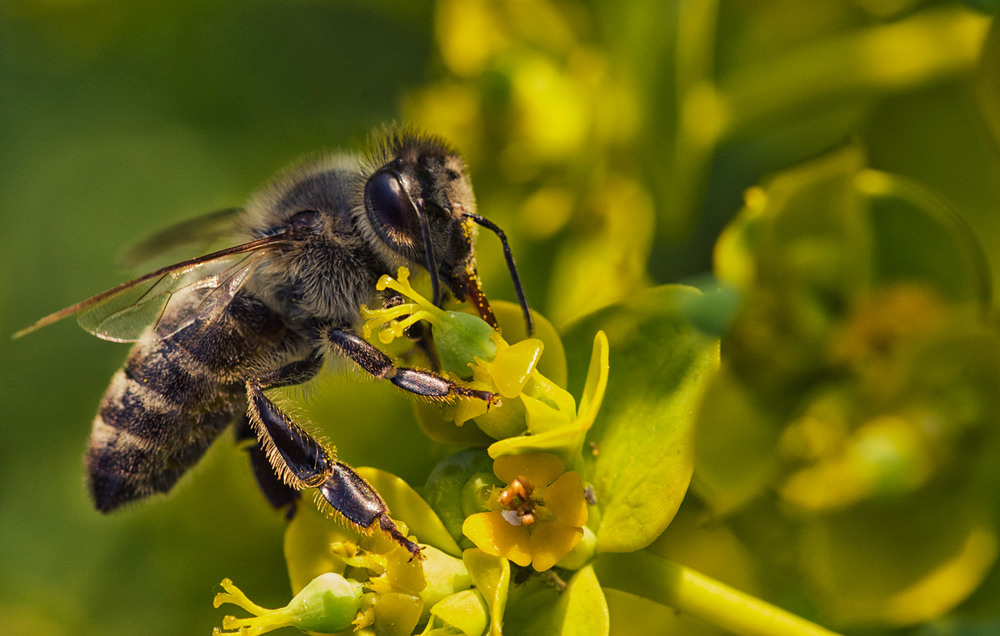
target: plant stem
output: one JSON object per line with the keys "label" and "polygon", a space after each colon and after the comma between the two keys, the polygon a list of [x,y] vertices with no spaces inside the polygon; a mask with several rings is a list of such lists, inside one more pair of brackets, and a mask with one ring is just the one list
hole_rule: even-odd
{"label": "plant stem", "polygon": [[688,615],[737,634],[768,636],[834,636],[833,632],[789,612],[733,588],[691,569],[647,551],[643,550],[631,553],[607,553],[599,555],[595,563],[595,570],[602,585],[664,604]]}

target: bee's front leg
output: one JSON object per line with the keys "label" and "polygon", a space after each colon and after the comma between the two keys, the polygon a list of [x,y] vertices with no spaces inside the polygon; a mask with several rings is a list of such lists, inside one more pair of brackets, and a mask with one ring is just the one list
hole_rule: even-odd
{"label": "bee's front leg", "polygon": [[391,358],[370,343],[344,328],[333,327],[326,330],[326,337],[334,347],[357,364],[368,373],[378,378],[387,379],[395,385],[413,394],[432,399],[448,399],[458,396],[480,399],[492,404],[499,404],[499,396],[495,393],[467,388],[437,374],[422,370],[395,366]]}
{"label": "bee's front leg", "polygon": [[266,388],[292,383],[286,379],[301,370],[301,365],[293,368],[294,364],[248,380],[246,386],[251,423],[271,465],[278,477],[289,486],[297,490],[317,487],[321,496],[334,509],[362,531],[369,531],[377,527],[406,549],[414,557],[420,557],[421,547],[406,538],[391,519],[387,505],[373,488],[349,466],[336,460],[334,454],[288,417],[263,393]]}

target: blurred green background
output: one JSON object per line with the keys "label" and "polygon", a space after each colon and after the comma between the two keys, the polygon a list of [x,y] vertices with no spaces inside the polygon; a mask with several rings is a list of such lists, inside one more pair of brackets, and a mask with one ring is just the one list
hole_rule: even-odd
{"label": "blurred green background", "polygon": [[[742,204],[742,193],[765,175],[849,143],[863,147],[870,166],[916,179],[964,215],[992,257],[1000,246],[998,38],[989,13],[997,3],[897,0],[569,1],[313,2],[0,0],[0,210],[6,240],[0,254],[0,335],[133,275],[115,268],[116,258],[131,241],[174,221],[239,203],[275,171],[301,154],[320,148],[356,148],[376,124],[403,119],[447,136],[468,156],[483,213],[509,232],[531,303],[561,324],[651,284],[683,280],[710,270],[714,239]],[[206,634],[222,617],[210,602],[218,580],[230,576],[261,605],[280,606],[289,595],[281,548],[283,524],[257,493],[242,455],[226,435],[172,495],[106,518],[92,510],[84,488],[82,458],[98,399],[128,350],[90,337],[68,321],[14,342],[0,337],[0,401],[7,406],[0,449],[0,634]],[[382,466],[419,485],[442,452],[419,435],[405,398],[370,382],[350,378],[326,383],[309,393],[307,410],[351,464]],[[497,244],[485,235],[480,246],[481,269],[489,295],[513,299]]]}

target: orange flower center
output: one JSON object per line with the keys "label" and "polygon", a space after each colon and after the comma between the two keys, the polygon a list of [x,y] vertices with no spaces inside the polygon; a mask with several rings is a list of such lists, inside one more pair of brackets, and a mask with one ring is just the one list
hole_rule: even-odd
{"label": "orange flower center", "polygon": [[[536,522],[535,511],[537,503],[531,498],[534,488],[530,481],[522,477],[517,477],[507,487],[500,492],[498,499],[500,504],[506,509],[515,513],[520,525],[530,526]],[[505,515],[506,519],[514,525],[519,525],[513,521]]]}

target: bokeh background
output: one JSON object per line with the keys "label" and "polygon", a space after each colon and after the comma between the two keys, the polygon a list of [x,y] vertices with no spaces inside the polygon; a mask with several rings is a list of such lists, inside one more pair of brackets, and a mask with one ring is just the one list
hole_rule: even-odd
{"label": "bokeh background", "polygon": [[[144,3],[79,0],[0,0],[0,334],[11,333],[40,317],[136,274],[116,267],[126,245],[165,224],[239,203],[276,170],[313,149],[361,148],[369,130],[387,121],[406,121],[444,135],[467,154],[483,213],[509,233],[531,303],[560,325],[652,284],[688,280],[711,269],[713,241],[742,204],[742,193],[766,175],[850,143],[864,148],[869,165],[916,179],[964,215],[993,257],[1000,245],[998,39],[990,15],[997,3],[901,0],[561,1],[440,0],[436,2],[153,0]],[[281,550],[283,522],[256,492],[243,455],[226,435],[172,495],[106,518],[92,510],[84,488],[82,457],[99,398],[128,350],[90,337],[68,321],[17,341],[0,339],[0,632],[7,634],[206,634],[222,617],[210,604],[217,581],[230,576],[262,606],[280,606],[290,593]],[[321,383],[302,405],[352,464],[386,467],[418,485],[443,452],[419,434],[406,399],[373,383],[349,377]],[[498,244],[483,235],[479,257],[488,295],[513,300]]]}

